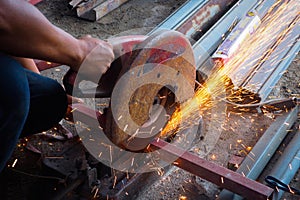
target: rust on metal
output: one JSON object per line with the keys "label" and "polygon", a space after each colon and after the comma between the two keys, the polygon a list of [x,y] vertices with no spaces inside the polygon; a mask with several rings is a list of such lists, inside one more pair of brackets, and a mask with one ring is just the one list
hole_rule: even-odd
{"label": "rust on metal", "polygon": [[236,171],[243,161],[244,159],[244,157],[236,155],[233,155],[228,162],[227,166],[228,168],[229,169],[235,171]]}
{"label": "rust on metal", "polygon": [[[179,148],[160,139],[155,139],[150,142],[150,147],[146,149],[154,151],[160,149],[160,153],[159,155],[161,159],[167,162],[172,159],[172,164],[195,175],[200,177],[213,183],[221,187],[229,190],[233,192],[249,199],[261,199],[265,200],[269,198],[273,194],[273,189],[253,180],[247,178],[240,174],[203,159],[192,153]],[[103,115],[81,104],[77,104],[72,107],[73,112],[76,112],[80,114],[81,122],[88,123],[96,118],[103,120]],[[100,125],[104,123],[100,121]]]}
{"label": "rust on metal", "polygon": [[82,1],[76,5],[72,7],[76,7],[77,16],[81,16],[85,13],[89,11],[95,7],[96,6],[104,2],[104,0],[90,0],[86,1]]}
{"label": "rust on metal", "polygon": [[150,149],[155,150],[160,149],[160,156],[162,160],[168,160],[173,158],[178,157],[172,164],[176,166],[204,179],[209,181],[223,188],[227,189],[248,199],[265,200],[270,198],[273,192],[273,189],[253,180],[247,178],[240,174],[225,168],[201,158],[191,152],[185,151],[173,145],[162,140],[155,140],[151,142]]}
{"label": "rust on metal", "polygon": [[73,104],[68,106],[67,112],[66,115],[66,119],[70,121],[73,121],[73,116],[75,112],[79,119],[80,117],[80,121],[91,126],[94,124],[89,123],[97,118],[97,121],[100,123],[98,124],[97,122],[96,126],[97,127],[100,125],[103,129],[105,125],[105,116],[100,112],[89,108],[85,105],[81,103],[73,103]]}
{"label": "rust on metal", "polygon": [[186,35],[190,36],[195,40],[199,39],[207,30],[231,8],[237,1],[238,0],[210,0],[190,18],[179,27],[176,30]]}
{"label": "rust on metal", "polygon": [[[273,189],[253,180],[247,178],[240,174],[203,159],[192,153],[179,148],[160,139],[156,139],[151,141],[148,149],[154,151],[160,149],[160,153],[159,155],[161,159],[167,162],[170,160],[175,161],[172,164],[195,175],[200,177],[213,183],[225,189],[227,189],[248,199],[266,200],[266,199],[270,198],[273,192]],[[98,112],[96,116],[95,111],[81,104],[78,104],[72,107],[73,112],[80,113],[82,122],[87,123],[94,120],[97,115],[98,120],[104,117]]]}
{"label": "rust on metal", "polygon": [[40,71],[46,70],[52,68],[56,67],[61,65],[61,64],[49,62],[40,60],[34,60],[35,63],[39,70]]}
{"label": "rust on metal", "polygon": [[112,11],[128,1],[129,0],[108,0],[101,3],[100,3],[90,10],[86,12],[79,16],[82,18],[94,21],[100,20],[99,19]]}

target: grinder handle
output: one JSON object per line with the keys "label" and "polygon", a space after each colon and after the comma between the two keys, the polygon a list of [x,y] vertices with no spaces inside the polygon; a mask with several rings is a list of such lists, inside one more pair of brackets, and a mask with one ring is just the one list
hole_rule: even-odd
{"label": "grinder handle", "polygon": [[[114,54],[116,60],[121,56],[125,54],[125,53],[132,52],[136,45],[144,41],[147,37],[148,36],[142,35],[130,35],[128,36],[122,36],[111,38],[110,38],[106,41],[108,42],[113,46],[113,50]],[[71,69],[69,69],[67,73],[64,75],[63,80],[63,84],[67,93],[68,94],[72,95],[74,89],[75,91],[76,89],[76,95],[80,97],[81,97],[85,96],[83,91],[79,88],[79,83],[84,80],[78,80],[75,85],[75,81],[77,76],[77,72]],[[114,81],[116,81],[116,77],[118,77],[119,73],[110,73],[110,76],[115,76],[113,77],[112,78],[113,82],[108,84],[115,85]],[[108,70],[109,71],[113,70],[114,67],[113,62]]]}

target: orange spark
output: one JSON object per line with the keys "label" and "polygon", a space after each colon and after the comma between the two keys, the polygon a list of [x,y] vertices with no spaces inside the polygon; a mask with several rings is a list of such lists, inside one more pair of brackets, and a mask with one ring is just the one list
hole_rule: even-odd
{"label": "orange spark", "polygon": [[[269,59],[275,48],[290,31],[300,20],[300,15],[295,2],[291,1],[281,2],[283,1],[278,1],[268,12],[263,18],[260,25],[254,34],[247,38],[241,45],[233,57],[223,64],[216,62],[211,73],[206,81],[204,85],[199,86],[195,93],[194,97],[184,103],[177,108],[161,133],[162,138],[175,134],[178,130],[187,128],[193,124],[192,122],[197,123],[205,110],[207,110],[218,103],[215,97],[221,96],[230,84],[229,75],[236,78],[234,85],[240,85],[245,75],[240,72],[244,70],[249,71],[256,71],[262,63]],[[232,100],[234,102],[242,102],[246,95],[255,102],[255,98],[252,93],[246,92],[260,87],[260,84],[248,86],[252,88],[243,89],[236,87],[231,88],[232,94],[226,97],[228,100]],[[276,66],[280,60],[273,59],[272,65]]]}

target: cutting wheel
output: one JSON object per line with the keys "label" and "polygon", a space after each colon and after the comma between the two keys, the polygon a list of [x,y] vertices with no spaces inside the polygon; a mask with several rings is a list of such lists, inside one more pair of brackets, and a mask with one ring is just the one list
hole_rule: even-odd
{"label": "cutting wheel", "polygon": [[143,149],[150,143],[153,138],[157,137],[174,110],[175,105],[183,102],[192,97],[194,90],[195,76],[196,78],[195,62],[192,48],[188,40],[181,33],[174,31],[158,31],[147,38],[134,49],[130,60],[123,66],[116,85],[113,92],[107,114],[107,118],[105,132],[114,143],[125,149],[133,151],[139,151]]}

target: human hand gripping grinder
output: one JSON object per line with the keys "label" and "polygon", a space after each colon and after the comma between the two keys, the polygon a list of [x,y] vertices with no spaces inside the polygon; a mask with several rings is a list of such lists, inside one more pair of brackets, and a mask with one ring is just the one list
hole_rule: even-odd
{"label": "human hand gripping grinder", "polygon": [[113,50],[116,58],[106,73],[102,75],[95,88],[84,89],[80,88],[80,72],[68,71],[64,78],[63,82],[68,93],[74,96],[92,98],[105,98],[110,97],[110,104],[105,115],[105,124],[102,125],[105,133],[113,143],[124,149],[132,151],[140,151],[146,148],[154,138],[158,137],[160,132],[166,124],[170,115],[174,112],[174,105],[182,103],[194,95],[195,81],[196,74],[195,61],[191,45],[184,35],[175,31],[163,30],[156,32],[149,36],[138,35],[117,37],[109,40],[113,47]]}

